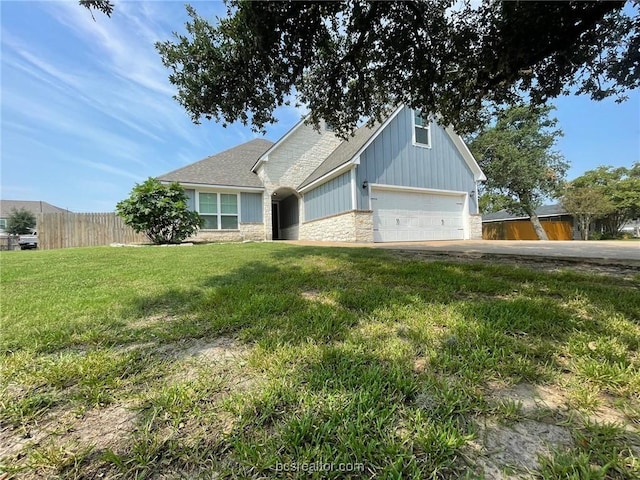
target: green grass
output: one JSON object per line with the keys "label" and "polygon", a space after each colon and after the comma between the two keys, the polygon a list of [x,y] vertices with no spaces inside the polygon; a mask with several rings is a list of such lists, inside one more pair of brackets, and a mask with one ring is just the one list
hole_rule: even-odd
{"label": "green grass", "polygon": [[[546,384],[566,392],[570,409],[589,415],[605,403],[612,404],[629,426],[638,428],[640,413],[640,277],[629,279],[567,272],[549,273],[493,264],[410,261],[380,250],[297,247],[275,244],[207,245],[184,248],[100,248],[5,253],[1,254],[0,428],[26,439],[54,424],[56,434],[41,441],[27,441],[23,450],[0,459],[0,470],[30,477],[91,478],[144,478],[162,473],[205,478],[215,471],[223,478],[441,478],[474,477],[474,460],[465,449],[476,433],[474,419],[490,415],[509,425],[525,415],[516,401],[492,402],[491,390],[495,385]],[[560,420],[572,423],[575,445],[540,459],[541,478],[633,478],[640,471],[634,446],[639,438],[569,417]],[[135,413],[135,423],[114,441],[101,446],[72,436],[77,421],[124,406]],[[235,339],[238,357],[224,363],[188,354],[195,346],[212,345],[221,340]],[[349,464],[355,471],[302,472],[301,464]],[[284,471],[295,462],[299,470]]]}

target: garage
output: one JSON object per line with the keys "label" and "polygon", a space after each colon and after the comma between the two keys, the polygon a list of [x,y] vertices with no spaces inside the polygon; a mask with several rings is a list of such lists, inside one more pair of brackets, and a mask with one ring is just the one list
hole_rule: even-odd
{"label": "garage", "polygon": [[432,240],[461,240],[465,238],[464,218],[465,206],[465,195],[458,192],[446,193],[425,192],[376,188],[371,189],[371,207],[373,211],[373,234],[375,242],[427,241]]}

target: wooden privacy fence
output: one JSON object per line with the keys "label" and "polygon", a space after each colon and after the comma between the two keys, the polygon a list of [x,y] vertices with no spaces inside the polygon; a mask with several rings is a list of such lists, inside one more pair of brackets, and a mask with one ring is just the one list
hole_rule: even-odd
{"label": "wooden privacy fence", "polygon": [[125,224],[115,213],[46,213],[37,215],[38,248],[43,249],[50,249],[108,245],[112,243],[134,244],[149,243],[149,239],[143,234],[135,233],[133,229]]}
{"label": "wooden privacy fence", "polygon": [[[510,221],[492,222],[483,224],[483,239],[488,240],[537,240],[538,238],[529,220],[517,220],[515,221]],[[541,218],[541,224],[548,236],[549,240],[572,240],[573,236],[572,226],[570,222],[564,221],[548,221]]]}

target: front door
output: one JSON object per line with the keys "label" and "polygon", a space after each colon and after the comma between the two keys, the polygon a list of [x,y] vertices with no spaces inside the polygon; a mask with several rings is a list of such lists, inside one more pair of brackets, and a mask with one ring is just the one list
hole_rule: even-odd
{"label": "front door", "polygon": [[278,203],[273,202],[272,205],[272,239],[274,240],[278,240],[279,238],[279,212]]}

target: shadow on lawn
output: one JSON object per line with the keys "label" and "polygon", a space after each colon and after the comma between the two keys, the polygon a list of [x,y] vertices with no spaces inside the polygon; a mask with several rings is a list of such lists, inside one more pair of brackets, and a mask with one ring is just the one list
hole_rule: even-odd
{"label": "shadow on lawn", "polygon": [[[507,269],[488,265],[396,260],[385,252],[366,249],[325,249],[298,247],[274,252],[274,264],[259,262],[247,263],[229,274],[211,276],[197,289],[167,291],[159,296],[139,297],[133,307],[141,316],[162,319],[156,323],[139,327],[165,341],[228,335],[236,335],[246,342],[256,342],[266,348],[274,348],[283,344],[298,344],[310,341],[328,343],[341,341],[353,327],[363,321],[375,321],[381,316],[389,323],[389,315],[398,314],[397,322],[402,324],[402,315],[420,314],[428,319],[430,308],[447,306],[465,321],[448,324],[444,340],[450,339],[447,352],[455,351],[461,356],[487,351],[490,358],[498,349],[510,358],[519,354],[532,375],[554,361],[555,345],[564,344],[577,334],[615,337],[631,350],[639,348],[638,336],[632,332],[608,323],[605,314],[596,316],[578,310],[585,308],[620,316],[629,320],[640,318],[640,299],[632,282],[619,281],[612,285],[610,278],[566,273],[544,273],[514,268]],[[418,352],[421,348],[419,335],[410,336]]]}
{"label": "shadow on lawn", "polygon": [[[419,479],[437,469],[454,475],[460,466],[453,461],[468,432],[463,417],[483,409],[474,389],[493,376],[534,382],[546,378],[550,369],[561,369],[557,357],[576,336],[616,338],[628,351],[638,350],[638,334],[608,323],[607,318],[614,315],[632,321],[640,316],[640,302],[630,281],[611,285],[610,278],[503,268],[484,265],[398,260],[379,250],[292,248],[273,253],[274,263],[248,262],[229,274],[212,276],[196,288],[138,298],[130,308],[151,322],[131,328],[151,335],[159,343],[229,335],[260,346],[268,358],[283,346],[317,345],[318,355],[298,359],[283,382],[246,398],[240,426],[231,435],[225,455],[215,453],[219,445],[201,446],[220,461],[229,454],[238,461],[231,474],[241,472],[242,465],[270,474],[273,462],[313,462],[323,455],[335,462],[354,462],[354,446],[366,456],[363,460],[381,477],[402,473]],[[390,356],[384,345],[408,344],[406,355]],[[428,358],[428,368],[416,372],[414,361],[418,355]],[[364,329],[369,323],[382,326],[376,335]],[[446,311],[451,317],[432,319]]]}

